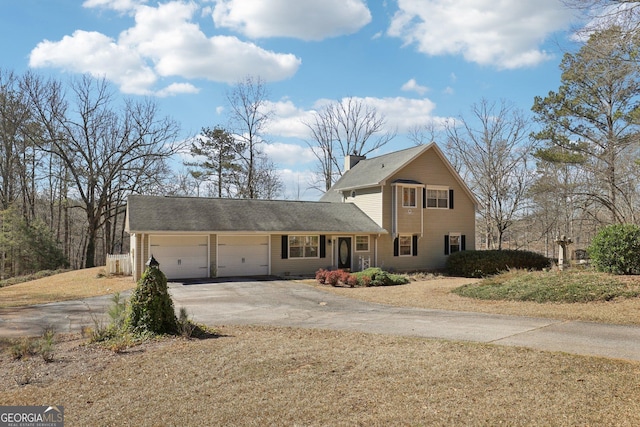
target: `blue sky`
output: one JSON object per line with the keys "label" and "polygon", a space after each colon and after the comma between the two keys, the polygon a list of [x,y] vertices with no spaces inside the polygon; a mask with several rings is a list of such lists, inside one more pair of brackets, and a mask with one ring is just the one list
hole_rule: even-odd
{"label": "blue sky", "polygon": [[[535,97],[557,89],[561,78],[558,68],[564,49],[571,49],[569,28],[576,28],[575,12],[565,9],[560,0],[368,0],[194,0],[190,1],[120,0],[4,0],[0,2],[0,68],[21,73],[28,70],[65,79],[85,72],[106,77],[124,96],[155,96],[164,113],[180,122],[185,138],[205,126],[225,125],[226,92],[242,78],[252,74],[265,79],[275,115],[270,127],[265,150],[276,164],[287,188],[285,197],[292,198],[309,179],[314,160],[304,140],[308,138],[303,122],[323,101],[354,97],[360,98],[386,116],[389,127],[398,129],[398,135],[381,153],[412,146],[405,133],[411,127],[467,113],[472,104],[485,98],[491,101],[509,100],[528,113]],[[307,190],[302,198],[316,198],[318,194]]]}

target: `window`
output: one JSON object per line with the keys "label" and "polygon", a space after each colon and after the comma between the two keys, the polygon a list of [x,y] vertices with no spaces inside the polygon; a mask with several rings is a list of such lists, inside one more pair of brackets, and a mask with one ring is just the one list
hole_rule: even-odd
{"label": "window", "polygon": [[356,246],[355,249],[356,252],[368,252],[369,250],[369,236],[365,235],[361,236],[356,236],[355,239]]}
{"label": "window", "polygon": [[412,254],[412,240],[413,240],[411,235],[405,235],[403,236],[399,236],[399,256],[411,256]]}
{"label": "window", "polygon": [[452,253],[457,252],[461,250],[461,235],[458,233],[451,233],[449,236],[449,253]]}
{"label": "window", "polygon": [[403,187],[403,207],[410,207],[414,208],[417,206],[416,203],[416,188],[414,187]]}
{"label": "window", "polygon": [[449,189],[439,189],[427,188],[427,208],[440,208],[447,209],[449,206]]}
{"label": "window", "polygon": [[319,258],[319,236],[313,235],[306,236],[302,235],[303,236],[289,236],[289,258]]}

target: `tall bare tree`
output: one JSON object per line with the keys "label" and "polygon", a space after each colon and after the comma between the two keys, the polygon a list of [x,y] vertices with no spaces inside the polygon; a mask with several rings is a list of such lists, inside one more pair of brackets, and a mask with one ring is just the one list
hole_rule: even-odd
{"label": "tall bare tree", "polygon": [[80,207],[85,211],[87,223],[84,257],[85,267],[96,266],[96,245],[99,233],[105,223],[113,218],[122,208],[125,193],[136,191],[141,176],[163,168],[162,163],[176,151],[177,124],[169,118],[161,118],[156,104],[148,99],[139,101],[125,99],[119,106],[106,81],[86,76],[76,80],[71,84],[72,102],[67,101],[67,96],[60,83],[34,76],[25,80],[24,89],[29,96],[39,120],[47,131],[47,141],[34,141],[42,149],[60,158],[67,168],[74,186],[74,191],[82,202]]}
{"label": "tall bare tree", "polygon": [[581,35],[588,36],[593,33],[601,31],[614,26],[620,27],[626,33],[630,35],[638,31],[640,24],[640,1],[634,0],[562,0],[567,7],[578,11],[586,22],[585,26],[577,31]]}
{"label": "tall bare tree", "polygon": [[519,217],[525,205],[528,188],[533,178],[528,159],[534,145],[529,136],[529,122],[521,111],[505,101],[498,104],[484,99],[471,107],[471,117],[467,118],[461,116],[456,120],[447,123],[446,130],[448,137],[446,150],[455,162],[461,166],[471,188],[479,199],[481,224],[479,228],[485,233],[486,247],[501,249],[506,232]]}
{"label": "tall bare tree", "polygon": [[273,163],[268,161],[262,147],[266,142],[263,138],[267,123],[271,120],[273,113],[268,106],[268,94],[265,84],[262,79],[249,76],[235,85],[233,89],[227,93],[227,99],[231,109],[230,116],[230,128],[236,141],[243,150],[238,153],[241,160],[240,170],[235,172],[236,180],[236,193],[238,197],[253,199],[260,198],[270,198],[272,192],[266,193],[260,190],[260,181],[265,175],[264,167],[273,169],[269,171],[272,181],[281,184],[273,167]]}
{"label": "tall bare tree", "polygon": [[304,123],[311,131],[313,143],[308,143],[318,161],[318,175],[320,175],[320,185],[315,186],[326,192],[344,172],[343,160],[345,156],[350,155],[364,156],[382,147],[395,137],[396,132],[388,130],[385,116],[361,99],[352,97],[348,97],[341,100],[329,103],[315,113],[313,120]]}

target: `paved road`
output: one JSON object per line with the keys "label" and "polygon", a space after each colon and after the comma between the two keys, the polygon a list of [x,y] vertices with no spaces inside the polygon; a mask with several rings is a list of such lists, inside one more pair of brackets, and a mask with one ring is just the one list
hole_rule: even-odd
{"label": "paved road", "polygon": [[[288,281],[221,281],[216,283],[190,284],[169,284],[176,309],[184,306],[195,321],[213,326],[227,324],[253,324],[343,330],[481,342],[546,350],[640,361],[640,327],[611,325],[583,322],[438,310],[402,308],[363,302],[323,292],[312,287]],[[48,304],[17,309],[0,309],[0,336],[38,335],[44,326],[52,325],[60,332],[79,330],[82,325],[91,325],[100,319],[110,301],[110,297],[98,297],[85,300]]]}

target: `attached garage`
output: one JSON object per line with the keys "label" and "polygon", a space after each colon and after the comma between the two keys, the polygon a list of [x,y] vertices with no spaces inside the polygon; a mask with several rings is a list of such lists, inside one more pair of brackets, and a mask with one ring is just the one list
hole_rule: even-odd
{"label": "attached garage", "polygon": [[241,236],[219,235],[217,242],[217,277],[269,275],[269,236],[265,235],[251,236]]}
{"label": "attached garage", "polygon": [[156,236],[154,235],[150,237],[150,252],[160,264],[160,268],[169,279],[203,278],[210,276],[208,267],[209,263],[208,256],[209,239],[207,235],[201,236]]}

